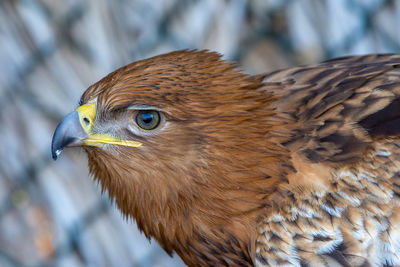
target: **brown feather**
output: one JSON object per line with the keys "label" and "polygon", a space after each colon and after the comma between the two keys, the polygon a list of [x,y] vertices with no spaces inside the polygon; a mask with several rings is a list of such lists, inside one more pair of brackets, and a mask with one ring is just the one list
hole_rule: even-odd
{"label": "brown feather", "polygon": [[[221,60],[218,54],[205,51],[179,51],[132,63],[117,70],[89,88],[80,99],[82,104],[97,99],[97,112],[93,130],[97,133],[110,133],[124,139],[138,140],[144,144],[138,148],[109,145],[102,147],[84,147],[88,154],[90,170],[125,215],[135,218],[138,226],[146,236],[155,238],[168,253],[177,252],[189,266],[207,266],[214,265],[237,266],[291,264],[295,265],[358,266],[369,263],[373,265],[399,264],[400,245],[391,236],[399,237],[400,156],[398,151],[400,128],[397,123],[400,107],[400,57],[395,55],[375,55],[360,57],[349,57],[325,62],[315,66],[294,68],[256,76],[243,75],[233,64]],[[145,105],[159,109],[165,114],[166,122],[160,129],[150,134],[134,134],[128,130],[130,107]]]}

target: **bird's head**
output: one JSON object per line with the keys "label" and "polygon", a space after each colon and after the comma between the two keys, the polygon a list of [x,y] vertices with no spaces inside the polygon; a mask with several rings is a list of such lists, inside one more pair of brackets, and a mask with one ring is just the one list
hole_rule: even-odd
{"label": "bird's head", "polygon": [[[249,199],[248,194],[252,194],[252,198],[262,198],[269,189],[264,186],[260,187],[261,183],[274,184],[270,178],[277,175],[276,163],[279,149],[269,138],[273,133],[273,122],[268,120],[273,112],[269,105],[273,98],[262,90],[262,77],[243,74],[231,63],[221,60],[219,54],[203,51],[179,51],[136,62],[118,69],[87,89],[81,99],[79,107],[64,118],[55,131],[52,144],[52,156],[56,159],[65,146],[83,146],[88,155],[90,170],[125,214],[135,216],[139,226],[147,234],[156,235],[147,225],[146,220],[158,220],[161,226],[180,216],[196,213],[195,218],[207,213],[206,223],[214,224],[221,219],[231,220],[234,215],[254,208],[256,200]],[[225,214],[218,210],[227,210]]]}

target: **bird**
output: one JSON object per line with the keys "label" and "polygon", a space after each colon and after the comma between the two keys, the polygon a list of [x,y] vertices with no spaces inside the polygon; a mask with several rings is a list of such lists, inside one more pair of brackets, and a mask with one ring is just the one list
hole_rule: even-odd
{"label": "bird", "polygon": [[206,50],[181,50],[138,61],[119,68],[88,88],[81,97],[78,108],[64,118],[54,132],[51,148],[53,158],[57,159],[65,147],[81,147],[87,153],[90,172],[125,217],[133,218],[146,237],[155,239],[168,254],[177,253],[187,266],[400,266],[400,54],[375,54],[337,58],[317,64],[290,68],[254,75],[247,74],[235,63],[224,60],[220,54]]}

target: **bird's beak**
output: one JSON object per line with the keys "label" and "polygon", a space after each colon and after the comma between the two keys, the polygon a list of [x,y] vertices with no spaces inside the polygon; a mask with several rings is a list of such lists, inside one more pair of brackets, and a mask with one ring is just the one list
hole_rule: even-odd
{"label": "bird's beak", "polygon": [[105,144],[111,144],[135,147],[140,147],[142,143],[134,141],[120,139],[111,135],[105,134],[92,133],[92,128],[96,113],[96,107],[95,103],[90,103],[81,106],[66,116],[57,127],[53,136],[51,149],[53,158],[55,161],[65,147],[80,146],[84,145],[91,146],[101,146]]}

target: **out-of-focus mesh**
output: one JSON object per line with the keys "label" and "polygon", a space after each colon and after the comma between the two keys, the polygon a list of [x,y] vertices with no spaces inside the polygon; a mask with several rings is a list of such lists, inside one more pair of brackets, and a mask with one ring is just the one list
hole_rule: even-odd
{"label": "out-of-focus mesh", "polygon": [[226,59],[237,61],[247,73],[258,73],[300,64],[311,63],[337,56],[382,52],[399,52],[400,1],[368,0],[304,0],[296,1],[274,0],[233,0],[227,1],[203,0],[161,0],[157,1],[139,0],[0,0],[0,266],[182,266],[179,257],[169,258],[153,240],[150,244],[131,221],[126,221],[105,196],[101,196],[99,188],[88,176],[86,156],[80,149],[68,149],[57,162],[51,161],[50,144],[53,131],[62,117],[76,107],[80,96],[87,87],[114,69],[130,62],[161,53],[184,48],[210,49],[222,53]]}

